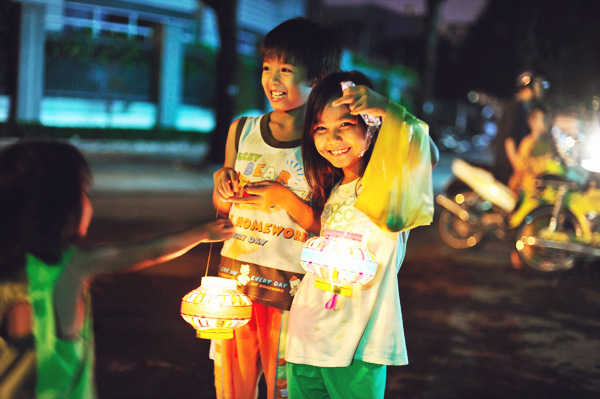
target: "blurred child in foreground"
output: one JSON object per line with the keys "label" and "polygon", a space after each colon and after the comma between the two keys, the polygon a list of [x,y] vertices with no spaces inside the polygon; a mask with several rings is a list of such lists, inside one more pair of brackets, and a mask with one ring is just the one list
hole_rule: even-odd
{"label": "blurred child in foreground", "polygon": [[233,231],[230,221],[221,219],[149,241],[123,246],[103,245],[87,250],[78,249],[76,243],[86,235],[92,218],[93,210],[89,197],[90,169],[84,157],[75,147],[65,143],[50,141],[25,141],[10,145],[0,152],[0,366],[0,398],[92,399],[96,397],[94,378],[94,346],[89,287],[94,278],[102,274],[143,268],[178,257],[202,242],[221,241],[230,237]]}

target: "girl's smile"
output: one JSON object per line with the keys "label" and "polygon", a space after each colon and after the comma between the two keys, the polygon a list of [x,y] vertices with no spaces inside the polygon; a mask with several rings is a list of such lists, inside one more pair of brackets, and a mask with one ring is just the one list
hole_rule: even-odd
{"label": "girl's smile", "polygon": [[313,127],[314,142],[317,151],[335,167],[342,169],[345,175],[343,183],[346,183],[358,178],[360,168],[362,164],[362,155],[368,144],[365,135],[364,127],[358,123],[357,116],[351,115],[348,106],[344,105],[333,107],[330,103],[335,99],[331,99],[321,113],[317,122]]}

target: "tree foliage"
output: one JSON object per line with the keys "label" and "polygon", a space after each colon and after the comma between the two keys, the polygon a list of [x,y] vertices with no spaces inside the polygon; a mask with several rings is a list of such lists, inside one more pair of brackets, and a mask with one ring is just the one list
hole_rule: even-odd
{"label": "tree foliage", "polygon": [[586,0],[491,0],[482,16],[471,29],[468,38],[458,52],[456,61],[460,66],[457,71],[458,90],[465,94],[468,90],[479,89],[503,97],[509,97],[515,90],[514,83],[516,75],[524,69],[534,69],[542,72],[550,81],[552,86],[551,93],[558,103],[589,102],[592,96],[600,94],[600,12],[595,2]]}

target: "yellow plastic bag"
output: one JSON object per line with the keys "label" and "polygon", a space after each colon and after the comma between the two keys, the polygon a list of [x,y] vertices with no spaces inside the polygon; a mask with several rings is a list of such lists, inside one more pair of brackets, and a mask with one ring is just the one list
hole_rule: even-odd
{"label": "yellow plastic bag", "polygon": [[390,101],[385,117],[370,160],[362,180],[363,189],[354,206],[364,213],[383,230],[391,232],[398,232],[429,224],[433,221],[432,170],[428,126],[410,114],[401,106]]}

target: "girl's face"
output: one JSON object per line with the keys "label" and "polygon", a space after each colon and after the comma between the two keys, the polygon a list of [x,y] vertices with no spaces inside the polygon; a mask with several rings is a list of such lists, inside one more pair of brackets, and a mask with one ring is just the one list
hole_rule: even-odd
{"label": "girl's face", "polygon": [[91,222],[92,217],[93,213],[93,208],[91,203],[89,199],[87,188],[82,192],[82,213],[80,222],[78,230],[79,237],[85,237],[87,234],[88,228]]}
{"label": "girl's face", "polygon": [[305,105],[312,88],[312,85],[308,78],[308,73],[306,67],[298,64],[287,63],[280,59],[266,59],[263,63],[262,77],[261,82],[265,93],[272,107],[276,111],[281,111],[286,112],[300,107]]}
{"label": "girl's face", "polygon": [[345,177],[342,183],[347,183],[352,181],[359,177],[360,168],[363,160],[362,155],[368,145],[365,135],[364,128],[358,122],[357,116],[351,115],[347,105],[343,105],[334,107],[330,104],[336,99],[332,98],[328,102],[312,128],[315,147],[320,154],[335,167],[342,169]]}

